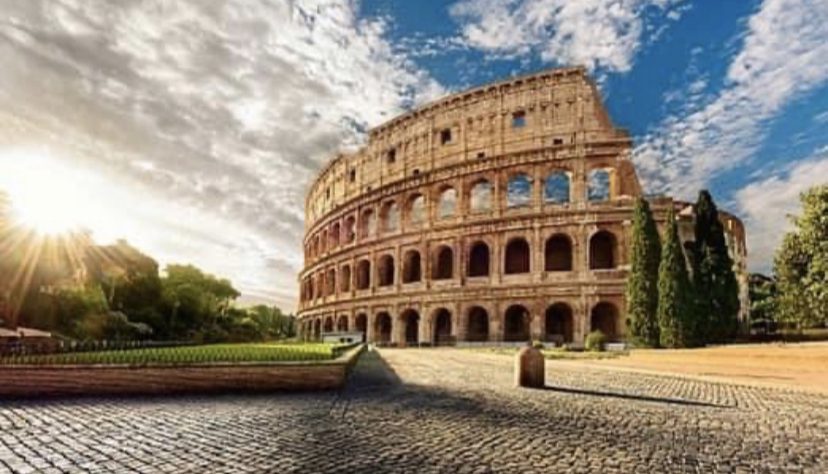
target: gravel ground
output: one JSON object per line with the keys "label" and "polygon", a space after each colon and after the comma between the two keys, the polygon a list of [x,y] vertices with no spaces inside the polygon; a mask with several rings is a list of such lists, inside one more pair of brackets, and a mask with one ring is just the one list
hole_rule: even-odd
{"label": "gravel ground", "polygon": [[801,392],[735,385],[582,366],[565,362],[548,363],[546,390],[514,389],[511,357],[460,350],[381,350],[364,354],[346,390],[326,393],[172,398],[127,398],[0,402],[0,472],[147,472],[271,472],[275,473],[382,472],[450,473],[525,472],[828,472],[828,397]]}

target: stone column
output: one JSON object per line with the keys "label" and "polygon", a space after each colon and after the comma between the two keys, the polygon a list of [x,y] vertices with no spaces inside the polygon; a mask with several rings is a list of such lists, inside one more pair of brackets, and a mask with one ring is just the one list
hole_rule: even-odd
{"label": "stone column", "polygon": [[366,325],[367,325],[366,330],[366,341],[371,343],[376,342],[375,326],[376,320],[376,315],[371,313],[370,308],[366,314],[367,318]]}
{"label": "stone column", "polygon": [[456,304],[452,316],[452,331],[457,341],[463,342],[468,340],[468,323],[466,315],[467,307],[463,304]]}
{"label": "stone column", "polygon": [[493,342],[499,342],[504,340],[502,318],[502,309],[500,303],[495,303],[489,308],[486,309],[489,310],[489,340]]}
{"label": "stone column", "polygon": [[530,336],[532,340],[543,340],[544,336],[545,316],[543,306],[543,300],[538,300],[532,303],[531,308],[527,308],[532,312],[531,326],[530,324]]}
{"label": "stone column", "polygon": [[433,342],[431,336],[433,334],[432,327],[432,322],[430,316],[431,308],[423,308],[420,314],[420,318],[418,326],[418,342],[421,344],[429,345]]}

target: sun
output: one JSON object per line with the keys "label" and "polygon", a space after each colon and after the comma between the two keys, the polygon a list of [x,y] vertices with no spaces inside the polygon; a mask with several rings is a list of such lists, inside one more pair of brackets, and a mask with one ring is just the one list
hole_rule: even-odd
{"label": "sun", "polygon": [[56,236],[70,233],[81,229],[84,224],[84,218],[90,204],[87,198],[89,192],[78,179],[77,172],[49,154],[38,151],[16,151],[0,155],[0,191],[7,193],[11,213],[10,219],[15,224],[45,236]]}

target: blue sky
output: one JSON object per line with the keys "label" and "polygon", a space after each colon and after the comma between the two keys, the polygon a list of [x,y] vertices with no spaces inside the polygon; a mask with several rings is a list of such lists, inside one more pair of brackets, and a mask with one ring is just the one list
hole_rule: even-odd
{"label": "blue sky", "polygon": [[281,0],[89,2],[81,0],[0,0],[0,187],[14,192],[25,179],[57,180],[42,197],[64,206],[103,243],[122,236],[163,263],[188,261],[233,280],[249,301],[273,301],[290,310],[295,306],[302,234],[304,193],[316,172],[339,150],[359,146],[365,130],[425,101],[477,84],[557,66],[585,65],[597,81],[616,126],[629,129],[635,140],[634,160],[647,192],[693,199],[700,188],[709,188],[722,207],[740,216],[747,224],[750,268],[766,272],[790,214],[797,211],[797,193],[828,180],[828,4],[823,0],[756,0],[722,1],[660,0]]}

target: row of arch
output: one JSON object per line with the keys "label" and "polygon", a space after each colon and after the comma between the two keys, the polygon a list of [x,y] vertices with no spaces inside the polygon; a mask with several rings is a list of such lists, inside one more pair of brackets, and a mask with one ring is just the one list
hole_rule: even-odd
{"label": "row of arch", "polygon": [[[398,232],[403,221],[410,227],[418,227],[425,221],[429,214],[426,198],[422,192],[415,192],[407,197],[401,207],[397,199],[388,199],[380,204],[378,214],[371,208],[362,211],[358,222],[354,215],[346,217],[343,222],[335,222],[315,235],[306,246],[305,252],[308,259],[314,258],[329,250],[354,242],[358,236],[364,239],[378,235]],[[533,188],[533,180],[527,173],[520,172],[510,176],[506,184],[505,203],[507,209],[529,206],[532,202]],[[543,202],[549,204],[562,204],[570,202],[571,192],[570,188],[571,172],[558,170],[549,174],[543,182]],[[493,204],[494,186],[489,179],[481,178],[472,183],[467,196],[469,213],[476,214],[490,212]],[[442,185],[437,191],[433,217],[438,220],[452,218],[458,213],[458,192],[452,185]],[[587,190],[587,201],[604,201],[610,199],[610,170],[601,168],[592,170],[589,175]]]}
{"label": "row of arch", "polygon": [[[418,249],[406,249],[402,255],[402,265],[398,272],[394,256],[389,253],[380,254],[374,262],[367,258],[357,259],[353,273],[350,263],[343,264],[339,269],[335,267],[320,271],[315,275],[303,279],[300,297],[302,302],[353,290],[365,290],[371,288],[373,284],[378,287],[392,286],[398,281],[403,284],[416,283],[428,278],[432,280],[449,280],[455,278],[455,253],[451,246],[441,245],[431,253],[430,273],[426,275],[424,271],[423,258]],[[567,234],[555,233],[545,241],[543,252],[543,270],[547,272],[573,271],[573,241]],[[589,238],[588,267],[593,270],[614,269],[618,264],[617,240],[612,232],[602,229]],[[532,255],[530,243],[524,237],[516,237],[507,241],[503,253],[503,273],[507,275],[532,273]],[[476,241],[470,246],[465,267],[465,275],[469,277],[488,277],[492,272],[491,250],[485,241]]]}
{"label": "row of arch", "polygon": [[[533,336],[531,328],[531,314],[524,305],[514,304],[506,308],[496,325],[486,308],[472,305],[463,315],[462,320],[458,319],[449,309],[441,307],[430,313],[428,321],[424,321],[419,312],[413,309],[405,309],[395,318],[387,311],[379,311],[370,319],[366,313],[359,313],[352,319],[345,315],[321,317],[316,317],[303,322],[301,329],[305,339],[319,339],[323,333],[338,331],[357,331],[365,334],[367,342],[383,344],[407,344],[451,345],[460,342],[516,342],[529,341]],[[576,342],[576,320],[571,306],[564,302],[555,302],[547,307],[542,316],[542,339],[560,344]],[[621,337],[621,327],[618,308],[612,302],[599,302],[590,309],[588,331],[601,330],[611,342]],[[421,330],[421,325],[426,324],[425,330]]]}

